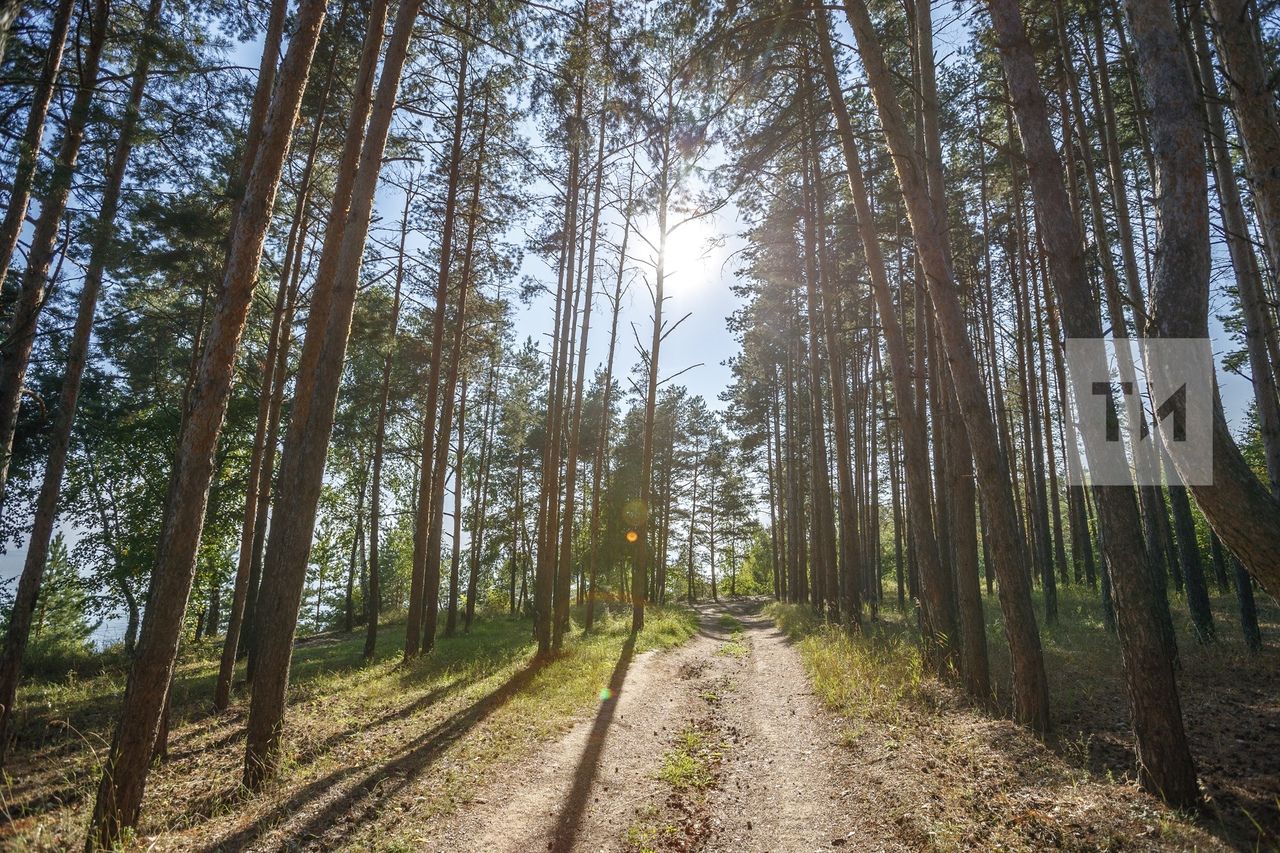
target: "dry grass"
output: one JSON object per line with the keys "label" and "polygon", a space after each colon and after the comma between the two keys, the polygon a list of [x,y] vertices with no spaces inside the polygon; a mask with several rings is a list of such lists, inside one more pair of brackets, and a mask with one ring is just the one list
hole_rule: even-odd
{"label": "dry grass", "polygon": [[[300,645],[296,651],[288,721],[288,752],[281,776],[262,793],[251,796],[239,786],[246,702],[242,698],[223,716],[208,712],[215,666],[210,649],[185,659],[175,694],[175,718],[168,761],[152,773],[136,844],[162,850],[277,849],[286,843],[301,848],[416,849],[430,819],[475,796],[501,769],[566,728],[577,714],[592,706],[617,661],[629,632],[629,613],[602,619],[589,637],[576,632],[563,655],[546,662],[534,660],[529,621],[498,618],[478,621],[470,635],[441,639],[434,653],[407,666],[399,663],[403,624],[384,627],[379,638],[380,656],[367,666],[360,661],[363,635],[325,638]],[[20,738],[2,794],[8,825],[0,829],[0,847],[21,850],[60,850],[79,845],[90,809],[101,756],[121,687],[120,675],[109,673],[85,683],[34,686],[23,693]],[[696,631],[696,619],[688,609],[651,609],[635,651],[678,645]]]}
{"label": "dry grass", "polygon": [[799,644],[817,694],[844,717],[851,776],[873,811],[886,814],[883,831],[921,849],[985,848],[990,849],[1274,849],[1280,841],[1280,608],[1260,598],[1265,648],[1257,657],[1244,653],[1230,598],[1214,599],[1221,640],[1207,648],[1194,643],[1182,601],[1173,600],[1182,660],[1180,684],[1184,713],[1206,794],[1207,807],[1199,814],[1175,813],[1137,789],[1133,781],[1134,758],[1117,640],[1102,628],[1095,594],[1070,587],[1060,591],[1061,620],[1042,632],[1053,701],[1053,734],[1045,743],[997,715],[1008,707],[1008,663],[996,599],[985,598],[995,691],[989,708],[980,708],[924,672],[911,619],[888,609],[859,636],[821,622],[804,608],[774,604],[770,614]]}

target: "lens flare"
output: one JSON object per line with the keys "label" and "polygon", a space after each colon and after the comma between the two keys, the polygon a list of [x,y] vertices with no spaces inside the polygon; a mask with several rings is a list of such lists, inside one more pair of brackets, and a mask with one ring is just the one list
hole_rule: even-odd
{"label": "lens flare", "polygon": [[612,694],[608,687],[602,687],[599,693],[599,698],[601,702],[606,702],[611,698]]}
{"label": "lens flare", "polygon": [[626,540],[630,543],[635,543],[638,539],[638,533],[634,530],[629,530],[626,534]]}

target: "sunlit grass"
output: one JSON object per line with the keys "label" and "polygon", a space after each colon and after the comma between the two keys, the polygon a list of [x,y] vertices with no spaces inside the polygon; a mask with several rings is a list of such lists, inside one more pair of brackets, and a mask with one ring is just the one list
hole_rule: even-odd
{"label": "sunlit grass", "polygon": [[[153,772],[139,833],[169,839],[161,846],[200,847],[288,831],[299,818],[287,804],[305,790],[317,798],[339,797],[336,813],[356,815],[387,779],[417,778],[408,801],[371,814],[342,831],[343,846],[416,849],[422,822],[476,796],[484,779],[561,732],[583,712],[595,706],[629,645],[630,611],[601,615],[590,635],[575,623],[560,654],[537,661],[531,621],[499,616],[477,620],[469,634],[438,638],[434,651],[405,665],[401,661],[404,623],[382,626],[375,660],[362,661],[363,633],[329,636],[301,644],[295,651],[282,772],[261,795],[247,798],[238,789],[247,698],[237,695],[228,715],[210,714],[217,651],[215,644],[186,651],[175,688],[171,760]],[[96,763],[107,741],[124,673],[106,672],[96,678],[32,684],[25,691],[27,734],[41,744],[33,754],[20,745],[16,753],[22,776],[2,790],[4,810],[50,801],[0,832],[0,847],[50,850],[79,845],[97,780]],[[635,637],[629,655],[680,644],[696,632],[697,615],[684,607],[649,608],[645,628]]]}

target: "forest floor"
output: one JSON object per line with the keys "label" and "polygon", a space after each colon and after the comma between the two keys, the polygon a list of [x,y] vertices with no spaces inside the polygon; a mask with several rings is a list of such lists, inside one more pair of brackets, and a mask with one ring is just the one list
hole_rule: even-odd
{"label": "forest floor", "polygon": [[[1042,630],[1054,704],[1054,734],[1044,743],[1007,720],[1007,667],[995,599],[987,599],[995,696],[985,709],[923,674],[910,625],[890,604],[861,636],[851,636],[797,607],[754,600],[650,610],[645,631],[632,638],[627,614],[615,610],[589,637],[576,633],[563,656],[535,663],[527,620],[485,619],[469,635],[441,639],[433,654],[408,666],[399,663],[400,624],[383,628],[378,659],[366,666],[359,659],[360,636],[328,635],[302,642],[296,650],[286,770],[266,791],[252,797],[238,788],[245,702],[220,715],[209,713],[214,649],[189,651],[175,689],[175,718],[168,759],[152,775],[136,846],[156,850],[554,850],[675,851],[1045,849],[1274,849],[1280,838],[1280,609],[1261,599],[1265,648],[1259,656],[1244,655],[1229,616],[1220,620],[1221,643],[1197,647],[1180,617],[1182,705],[1209,804],[1195,815],[1172,812],[1136,788],[1118,650],[1092,614],[1097,601],[1082,591],[1065,590],[1060,624]],[[51,850],[77,846],[87,819],[101,754],[123,683],[110,672],[98,678],[32,685],[23,692],[16,747],[0,796],[0,849]],[[1229,602],[1215,599],[1215,613],[1228,613]]]}

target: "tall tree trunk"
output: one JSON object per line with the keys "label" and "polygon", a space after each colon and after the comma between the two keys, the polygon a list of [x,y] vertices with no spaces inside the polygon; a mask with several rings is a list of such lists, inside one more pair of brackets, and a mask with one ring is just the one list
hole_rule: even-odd
{"label": "tall tree trunk", "polygon": [[[823,369],[819,353],[821,338],[819,315],[822,309],[818,306],[817,238],[813,212],[813,178],[809,162],[813,154],[806,150],[802,168],[805,203],[802,250],[805,261],[804,273],[808,330],[806,350],[810,389],[810,416],[812,435],[810,443],[810,473],[813,514],[811,523],[812,549],[815,568],[816,608],[839,618],[841,601],[838,592],[836,536],[835,521],[826,440],[825,416],[822,398],[822,379]],[[841,431],[848,429],[844,423],[837,423],[836,430]],[[805,142],[811,141],[812,135],[806,131]],[[844,531],[847,535],[856,531],[856,522],[854,529]]]}
{"label": "tall tree trunk", "polygon": [[1216,187],[1221,206],[1221,218],[1237,284],[1238,296],[1245,325],[1245,339],[1262,443],[1272,496],[1280,500],[1280,407],[1275,376],[1278,365],[1272,362],[1267,349],[1268,336],[1273,330],[1263,282],[1234,172],[1220,97],[1209,51],[1202,14],[1197,8],[1192,27],[1207,120],[1206,143],[1211,153]]}
{"label": "tall tree trunk", "polygon": [[[28,641],[31,616],[39,595],[53,533],[70,444],[81,382],[88,357],[96,307],[113,238],[120,196],[139,119],[139,110],[148,78],[161,0],[151,0],[137,53],[128,100],[120,126],[98,214],[93,228],[91,253],[80,295],[57,409],[31,531],[0,658],[0,768],[5,763],[8,733],[25,651]],[[49,51],[62,50],[57,44]]]}
{"label": "tall tree trunk", "polygon": [[461,43],[454,103],[454,117],[449,157],[445,205],[442,226],[430,353],[431,359],[423,409],[423,444],[419,470],[418,501],[414,522],[412,570],[407,618],[404,658],[408,660],[418,655],[422,647],[423,615],[428,555],[428,540],[433,516],[431,502],[435,436],[440,396],[439,391],[444,344],[444,329],[452,255],[452,244],[462,163],[463,125],[465,113],[469,54],[469,43]]}
{"label": "tall tree trunk", "polygon": [[[1172,659],[1157,611],[1153,577],[1146,563],[1134,490],[1127,486],[1095,486],[1093,492],[1097,505],[1107,568],[1113,584],[1128,693],[1136,735],[1140,781],[1144,788],[1174,804],[1185,805],[1198,799],[1195,769],[1185,738]],[[1015,0],[989,0],[1033,187],[1053,281],[1067,335],[1078,338],[1101,338],[1102,332],[1083,257],[1083,239],[1071,211],[1047,117],[1047,107]],[[1107,375],[1104,356],[1098,351],[1088,376]],[[1086,454],[1097,453],[1086,445]]]}
{"label": "tall tree trunk", "polygon": [[1254,201],[1261,227],[1263,243],[1273,272],[1280,274],[1280,117],[1277,109],[1274,73],[1269,70],[1263,55],[1255,4],[1249,0],[1209,0],[1208,7],[1211,13],[1221,58],[1248,168],[1245,173],[1252,188]]}
{"label": "tall tree trunk", "polygon": [[467,379],[465,375],[461,377],[458,398],[457,439],[455,455],[456,459],[454,475],[452,549],[450,563],[450,586],[446,624],[444,635],[447,637],[455,635],[458,618],[462,520],[462,495],[464,475],[463,465],[465,421],[466,415]]}
{"label": "tall tree trunk", "polygon": [[925,582],[922,590],[926,616],[925,630],[930,658],[937,669],[944,672],[956,664],[956,627],[952,619],[950,574],[941,563],[929,499],[932,493],[928,469],[929,459],[924,419],[920,417],[905,336],[897,314],[863,176],[857,142],[837,74],[830,31],[825,12],[817,10],[818,42],[826,85],[835,116],[846,165],[848,184],[854,203],[856,222],[890,359],[907,482],[906,504],[910,520],[913,553]]}
{"label": "tall tree trunk", "polygon": [[[34,87],[22,138],[17,147],[17,161],[9,193],[8,205],[0,230],[0,288],[4,284],[26,220],[33,180],[35,176],[44,132],[62,63],[75,0],[59,0],[54,8],[44,62]],[[17,0],[5,0],[0,7],[0,61],[3,57],[4,40],[7,36],[8,12],[16,18]]]}
{"label": "tall tree trunk", "polygon": [[[79,80],[49,180],[49,188],[40,205],[40,213],[35,223],[25,269],[14,305],[12,319],[0,343],[0,507],[3,503],[24,381],[35,340],[38,319],[43,309],[53,260],[57,252],[57,238],[70,195],[78,158],[96,89],[101,56],[106,41],[110,0],[94,0],[86,42],[80,58]],[[19,217],[19,233],[23,222]]]}
{"label": "tall tree trunk", "polygon": [[1007,640],[1011,651],[1015,719],[1038,732],[1048,731],[1049,723],[1048,687],[1027,575],[1021,562],[1026,551],[1013,498],[1008,466],[998,440],[983,382],[977,366],[950,263],[944,212],[936,209],[922,180],[925,168],[912,148],[891,75],[863,0],[846,0],[845,8],[856,39],[893,160],[917,246],[922,259],[934,311],[976,463],[977,477],[986,504]]}
{"label": "tall tree trunk", "polygon": [[[354,175],[344,226],[327,234],[312,292],[312,306],[302,352],[291,419],[281,458],[279,490],[264,561],[274,569],[264,575],[258,598],[258,621],[264,629],[257,647],[257,665],[248,721],[244,784],[252,791],[275,771],[282,734],[290,661],[317,508],[357,290],[359,273],[387,137],[420,0],[404,0],[398,8],[371,111],[365,98],[357,97],[352,113],[351,127],[364,127],[364,116],[370,117]],[[380,1],[371,12],[366,45],[381,40],[386,7]],[[339,248],[328,252],[330,240]]]}
{"label": "tall tree trunk", "polygon": [[452,430],[455,397],[463,365],[463,347],[466,331],[468,297],[472,283],[476,233],[480,216],[480,193],[483,180],[488,116],[488,107],[486,103],[476,146],[477,154],[472,192],[467,217],[467,228],[460,272],[456,313],[446,376],[442,386],[443,398],[430,499],[433,509],[430,529],[428,533],[424,585],[422,647],[424,652],[430,652],[434,647],[437,622],[442,553],[444,490],[448,474],[449,436]]}
{"label": "tall tree trunk", "polygon": [[495,386],[499,353],[495,352],[491,355],[489,373],[484,392],[485,408],[482,420],[482,444],[476,481],[476,487],[471,508],[472,521],[469,568],[464,617],[464,630],[469,632],[474,617],[477,595],[478,578],[481,567],[485,536],[487,528],[487,520],[493,445],[495,440],[496,422],[494,415],[496,404]]}
{"label": "tall tree trunk", "polygon": [[[1162,0],[1125,0],[1148,101],[1153,107],[1150,121],[1157,176],[1159,220],[1148,332],[1154,336],[1172,338],[1208,338],[1209,224],[1202,120],[1188,63],[1171,11]],[[1214,407],[1212,440],[1213,484],[1190,487],[1207,519],[1226,545],[1271,593],[1280,593],[1280,562],[1273,558],[1280,550],[1280,504],[1257,478],[1239,451],[1219,405]],[[1258,146],[1249,160],[1256,179],[1269,176],[1280,180],[1280,165],[1270,170],[1257,160]],[[1236,94],[1242,129],[1250,112],[1245,89]],[[1179,444],[1171,442],[1166,445],[1180,473],[1185,464]],[[1213,5],[1220,28],[1231,26],[1222,3]],[[1224,37],[1224,56],[1240,46]],[[1254,194],[1262,206],[1265,187]],[[1161,370],[1165,365],[1148,364],[1148,369]]]}
{"label": "tall tree trunk", "polygon": [[[309,222],[307,211],[313,170],[319,146],[324,112],[332,87],[337,57],[336,50],[331,57],[322,88],[319,113],[314,122],[306,162],[299,181],[294,215],[286,245],[267,348],[263,358],[259,408],[246,486],[246,497],[231,609],[215,690],[214,708],[220,711],[228,708],[236,661],[246,645],[242,638],[245,626],[252,628],[252,601],[256,594],[260,571],[261,551],[264,540],[275,449],[291,332],[293,310],[301,274],[301,259]],[[282,3],[273,4],[261,73],[266,73],[265,80],[273,80],[280,37],[276,6]],[[336,29],[340,31],[346,19],[348,4],[344,1]],[[256,115],[258,97],[255,93],[254,110]],[[269,52],[273,60],[265,61]]]}
{"label": "tall tree trunk", "polygon": [[160,536],[142,630],[87,837],[86,850],[110,849],[137,821],[146,778],[174,665],[183,618],[195,571],[195,558],[203,523],[213,469],[213,458],[229,398],[236,354],[258,277],[258,268],[276,194],[325,13],[323,0],[303,0],[296,14],[294,33],[279,73],[263,135],[238,216],[229,260],[219,289],[213,320],[201,357],[198,378],[185,413]]}
{"label": "tall tree trunk", "polygon": [[381,602],[381,584],[379,554],[381,527],[381,499],[383,460],[386,437],[391,378],[402,299],[402,290],[405,277],[406,246],[409,229],[409,214],[415,195],[415,184],[410,180],[405,192],[405,203],[402,213],[396,267],[392,312],[387,337],[387,350],[383,357],[376,428],[375,432],[371,474],[369,556],[369,583],[366,604],[366,637],[363,653],[364,660],[370,660],[375,653]]}
{"label": "tall tree trunk", "polygon": [[662,316],[665,298],[665,254],[668,235],[671,168],[670,127],[662,129],[661,152],[657,175],[657,213],[658,241],[652,304],[652,335],[649,349],[644,359],[646,376],[642,438],[640,482],[640,517],[635,525],[637,536],[633,553],[631,586],[632,602],[632,633],[638,633],[644,625],[645,591],[650,558],[649,531],[649,517],[651,509],[655,419],[656,413],[660,348],[664,333]]}
{"label": "tall tree trunk", "polygon": [[608,352],[602,388],[601,403],[601,414],[593,472],[590,533],[589,580],[589,590],[586,613],[584,619],[584,630],[590,631],[594,621],[594,606],[597,584],[599,547],[601,480],[609,459],[608,449],[611,418],[613,371],[616,348],[618,320],[620,311],[628,243],[631,229],[631,213],[633,200],[635,164],[633,158],[629,175],[627,200],[624,210],[623,232],[619,250],[617,274],[611,304],[611,323]]}

